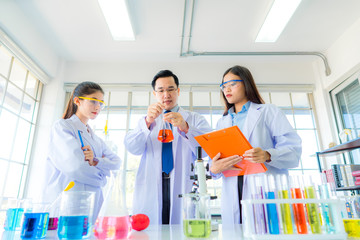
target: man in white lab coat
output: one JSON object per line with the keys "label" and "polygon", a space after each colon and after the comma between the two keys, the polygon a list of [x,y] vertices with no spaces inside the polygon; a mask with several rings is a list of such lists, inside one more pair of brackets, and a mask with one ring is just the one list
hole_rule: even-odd
{"label": "man in white lab coat", "polygon": [[[125,146],[129,152],[135,155],[142,155],[136,179],[133,203],[133,214],[143,213],[149,216],[150,220],[150,224],[180,224],[182,209],[181,200],[178,195],[190,192],[194,181],[190,180],[191,170],[191,164],[196,158],[196,148],[198,144],[194,138],[195,136],[203,134],[212,130],[205,118],[197,113],[185,110],[178,106],[177,102],[180,91],[178,77],[168,70],[161,70],[152,80],[153,93],[157,100],[157,102],[149,106],[147,115],[141,118],[136,128],[127,134],[124,141]],[[163,120],[167,121],[171,124],[174,140],[170,143],[163,143],[158,140],[158,134],[162,127]]]}

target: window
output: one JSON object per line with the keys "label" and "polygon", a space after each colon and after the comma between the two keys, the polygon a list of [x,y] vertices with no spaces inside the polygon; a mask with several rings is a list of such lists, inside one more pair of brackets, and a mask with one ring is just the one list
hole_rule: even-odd
{"label": "window", "polygon": [[299,166],[296,168],[290,170],[290,174],[296,173],[299,171],[310,174],[312,172],[319,172],[318,163],[315,154],[319,148],[316,124],[312,103],[313,98],[312,93],[304,92],[260,92],[266,103],[271,103],[277,105],[281,109],[282,109],[290,123],[302,139],[302,154]]}
{"label": "window", "polygon": [[[43,84],[4,46],[0,44],[0,131],[1,135],[0,142],[0,200],[4,198],[23,198],[24,190],[27,175],[31,151],[42,90]],[[0,224],[4,222],[5,209],[0,209]]]}
{"label": "window", "polygon": [[[135,156],[127,152],[124,147],[123,142],[126,132],[136,127],[140,118],[146,115],[148,105],[155,101],[152,92],[151,86],[137,86],[124,88],[120,85],[116,87],[112,86],[110,92],[106,92],[105,99],[109,106],[103,110],[97,119],[90,123],[93,128],[99,136],[101,136],[112,145],[119,156],[125,161],[122,170],[125,174],[125,180],[126,184],[124,191],[126,195],[127,206],[131,213],[133,193],[136,173],[140,162],[140,156]],[[291,170],[293,172],[303,171],[309,173],[313,171],[318,172],[317,160],[313,155],[318,151],[317,134],[317,129],[315,123],[312,103],[312,95],[309,91],[291,92],[272,92],[260,91],[266,103],[273,103],[282,109],[291,123],[303,140],[303,152],[301,162],[298,168]],[[220,98],[220,91],[217,86],[211,85],[205,87],[182,85],[180,88],[179,105],[185,109],[197,112],[203,115],[214,130],[218,121],[222,116],[223,112],[223,107]],[[218,199],[211,202],[212,214],[220,214],[221,183],[222,184],[221,180],[207,180],[208,192],[212,195],[217,195]],[[107,118],[108,122],[108,133],[105,137],[104,128]],[[106,84],[103,84],[104,91],[108,90]],[[66,89],[73,89],[74,86],[70,86]]]}
{"label": "window", "polygon": [[[331,91],[330,93],[332,100],[333,104],[333,108],[335,113],[338,132],[339,133],[345,129],[349,129],[351,131],[345,140],[346,141],[354,139],[360,137],[360,94],[359,73],[356,73]],[[355,150],[343,155],[345,156],[345,163],[360,163],[360,150]],[[344,141],[340,139],[340,142]]]}

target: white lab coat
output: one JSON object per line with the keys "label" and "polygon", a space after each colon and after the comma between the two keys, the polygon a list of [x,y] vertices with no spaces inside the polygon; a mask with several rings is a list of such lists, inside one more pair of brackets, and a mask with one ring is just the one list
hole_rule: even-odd
{"label": "white lab coat", "polygon": [[[131,153],[135,155],[142,155],[136,178],[133,202],[133,214],[142,213],[148,215],[150,219],[150,224],[162,224],[162,143],[157,140],[163,117],[162,113],[151,125],[149,130],[146,125],[145,121],[145,117],[140,119],[137,127],[126,135],[124,142],[126,149]],[[174,139],[172,143],[174,160],[174,168],[170,174],[170,199],[171,203],[170,214],[170,224],[181,224],[182,199],[177,196],[180,194],[188,193],[192,190],[193,180],[190,180],[191,170],[191,164],[196,158],[196,147],[199,145],[193,137],[212,131],[212,130],[205,118],[199,114],[185,110],[181,108],[178,111],[189,125],[189,130],[187,134],[178,130],[179,129],[173,126],[173,131]]]}
{"label": "white lab coat", "polygon": [[[271,154],[271,162],[265,164],[268,170],[266,173],[269,174],[283,173],[288,174],[288,169],[297,167],[301,156],[301,139],[289,123],[284,113],[277,107],[271,104],[259,104],[251,103],[248,112],[242,131],[244,135],[249,141],[253,148],[259,147],[267,151]],[[238,194],[237,177],[225,177],[221,174],[222,178],[222,196],[221,201],[222,221],[224,225],[232,225],[240,223],[239,201]],[[217,129],[227,128],[232,126],[232,116],[229,114],[220,118],[217,124]],[[249,199],[249,191],[245,175],[243,187],[243,199]]]}
{"label": "white lab coat", "polygon": [[[90,128],[88,133],[86,125],[82,123],[78,117],[74,114],[70,119],[61,119],[55,122],[51,130],[48,154],[46,162],[46,175],[43,194],[43,199],[50,202],[54,200],[64,189],[70,181],[74,181],[76,185],[69,191],[91,191],[96,193],[95,198],[94,215],[93,220],[95,221],[103,201],[102,187],[106,184],[106,177],[110,175],[110,170],[119,170],[121,159],[108,148],[103,140],[96,136]],[[94,157],[99,163],[95,166],[90,166],[85,159],[78,133],[78,130],[82,131],[81,135],[85,146],[89,145],[94,153]]]}

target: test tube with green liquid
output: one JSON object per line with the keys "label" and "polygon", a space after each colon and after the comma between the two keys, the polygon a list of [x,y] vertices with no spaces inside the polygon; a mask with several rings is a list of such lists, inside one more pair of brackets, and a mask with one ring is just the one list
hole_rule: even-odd
{"label": "test tube with green liquid", "polygon": [[[284,234],[292,234],[294,233],[293,228],[293,221],[290,204],[286,203],[281,203],[283,204],[280,204],[281,215],[283,230]],[[279,192],[278,190],[278,195],[280,199],[288,199],[290,198],[288,184],[288,180],[287,175],[283,174],[279,174],[276,178],[278,186]]]}
{"label": "test tube with green liquid", "polygon": [[[306,206],[309,222],[311,229],[312,233],[315,234],[321,234],[322,232],[321,226],[320,213],[318,207],[316,203],[307,203]],[[317,199],[316,191],[315,188],[314,183],[311,178],[311,176],[304,176],[305,184],[305,198],[308,199]]]}

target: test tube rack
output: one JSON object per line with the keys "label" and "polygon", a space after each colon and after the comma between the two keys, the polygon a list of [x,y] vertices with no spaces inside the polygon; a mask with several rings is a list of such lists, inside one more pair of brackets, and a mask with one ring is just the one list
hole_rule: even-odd
{"label": "test tube rack", "polygon": [[[341,214],[341,208],[343,203],[338,199],[249,199],[247,200],[243,200],[241,201],[243,209],[243,232],[245,237],[248,238],[262,240],[260,239],[269,240],[282,240],[315,239],[326,238],[327,240],[336,239],[347,239],[347,234],[344,229],[344,226]],[[320,234],[312,234],[311,230],[306,234],[298,234],[296,230],[295,223],[293,215],[292,216],[293,230],[294,234],[284,234],[283,229],[281,216],[280,209],[280,204],[299,204],[305,204],[313,204],[317,204],[320,210],[321,204],[328,204],[333,209],[335,213],[333,218],[335,229],[335,233],[328,233],[324,231]],[[256,204],[258,207],[258,204],[265,206],[267,204],[276,204],[279,219],[280,227],[280,234],[272,234],[268,233],[262,234],[257,234],[255,227],[256,217],[253,210]],[[322,228],[324,228],[324,221],[322,221]]]}

